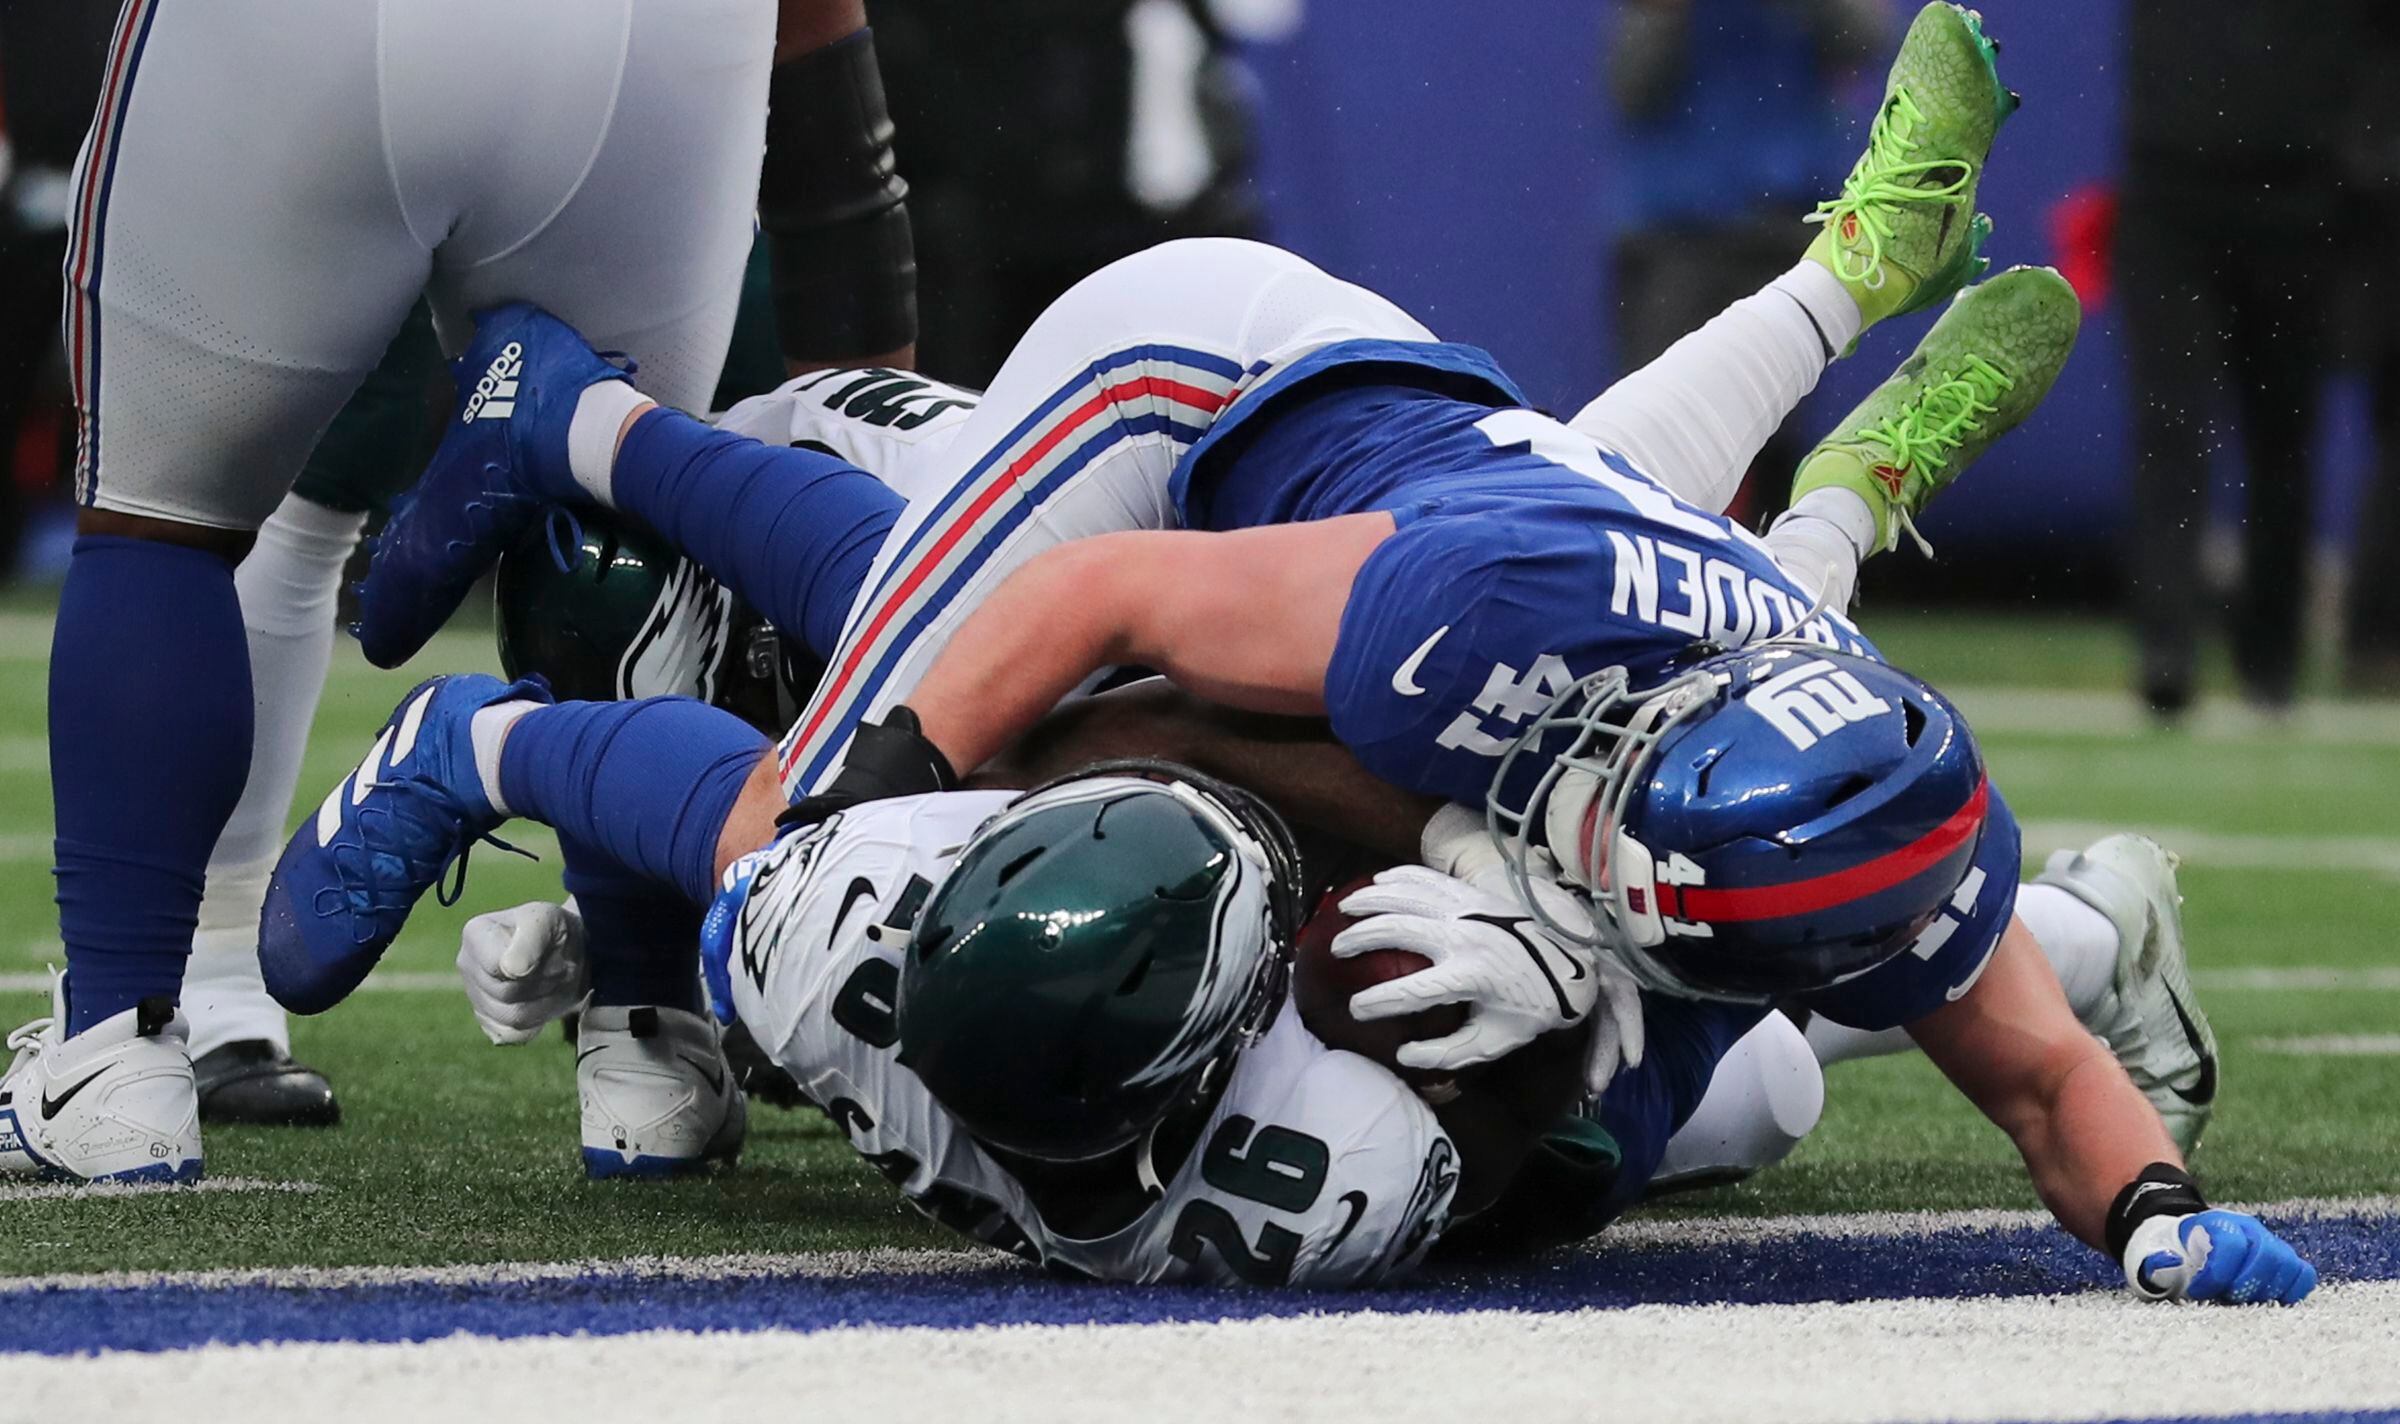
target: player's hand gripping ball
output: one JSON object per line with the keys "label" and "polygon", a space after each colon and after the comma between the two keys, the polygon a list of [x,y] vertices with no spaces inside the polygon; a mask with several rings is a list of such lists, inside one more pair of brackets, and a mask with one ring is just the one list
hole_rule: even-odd
{"label": "player's hand gripping ball", "polygon": [[1297,936],[1293,996],[1306,1028],[1330,1047],[1357,1053],[1384,1065],[1421,1090],[1440,1090],[1449,1075],[1406,1068],[1399,1063],[1399,1050],[1411,1040],[1437,1038],[1456,1032],[1466,1021],[1467,1009],[1461,1004],[1442,1005],[1405,1015],[1361,1021],[1353,1015],[1350,1001],[1359,991],[1427,969],[1432,963],[1426,956],[1402,949],[1375,950],[1345,958],[1335,958],[1331,948],[1334,938],[1356,921],[1338,908],[1344,899],[1373,882],[1365,876],[1331,891]]}

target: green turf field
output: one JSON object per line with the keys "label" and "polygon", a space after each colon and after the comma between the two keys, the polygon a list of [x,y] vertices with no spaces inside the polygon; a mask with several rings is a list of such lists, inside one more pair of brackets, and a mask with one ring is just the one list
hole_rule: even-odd
{"label": "green turf field", "polygon": [[[2318,704],[2281,729],[2212,707],[2185,733],[2154,733],[2129,714],[2115,633],[2091,622],[1873,616],[1866,622],[1896,658],[1956,692],[1982,731],[1996,778],[2027,825],[2029,855],[2118,826],[2148,829],[2187,850],[2187,924],[2202,993],[2224,1045],[2223,1104],[2199,1164],[2219,1197],[2248,1200],[2387,1192],[2400,1180],[2400,856],[2400,706]],[[465,1262],[948,1243],[905,1211],[816,1116],[757,1111],[740,1171],[676,1186],[586,1184],[578,1160],[571,1054],[559,1038],[507,1051],[487,1047],[458,994],[442,985],[466,914],[555,892],[554,868],[482,852],[458,910],[427,906],[367,992],[296,1030],[296,1051],[334,1077],[348,1117],[332,1132],[213,1130],[207,1138],[209,1176],[303,1187],[1,1199],[0,1269],[11,1273],[238,1265]],[[1686,1197],[1674,1210],[1746,1213],[2035,1205],[2009,1148],[1919,1060],[1902,1058],[1843,1066],[1829,1075],[1827,1120],[1789,1163],[1748,1185]],[[48,622],[36,605],[0,613],[0,917],[0,975],[20,984],[56,955],[50,906],[42,670]],[[342,650],[301,787],[305,810],[346,770],[414,675],[376,673]],[[425,671],[490,666],[488,639],[449,634],[418,661]],[[37,993],[0,994],[10,1024],[48,1010]]]}

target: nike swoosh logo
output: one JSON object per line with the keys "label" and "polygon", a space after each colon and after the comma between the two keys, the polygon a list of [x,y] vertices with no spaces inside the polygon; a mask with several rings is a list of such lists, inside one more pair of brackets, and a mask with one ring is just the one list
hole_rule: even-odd
{"label": "nike swoosh logo", "polygon": [[1325,1251],[1328,1256],[1356,1229],[1370,1200],[1365,1192],[1354,1190],[1344,1193],[1338,1200],[1348,1211],[1347,1218],[1326,1244]]}
{"label": "nike swoosh logo", "polygon": [[1391,685],[1400,696],[1411,697],[1422,695],[1427,690],[1415,682],[1415,676],[1428,655],[1450,630],[1451,625],[1443,625],[1414,650],[1394,674]]}
{"label": "nike swoosh logo", "polygon": [[874,899],[877,893],[873,883],[865,877],[855,877],[846,889],[843,901],[833,923],[833,934],[829,937],[828,950],[838,948],[840,941],[840,931],[861,899]]}
{"label": "nike swoosh logo", "polygon": [[[1528,917],[1505,918],[1481,913],[1472,913],[1459,917],[1467,921],[1483,923],[1502,930],[1515,939],[1553,991],[1561,1023],[1575,1023],[1581,1015],[1574,1009],[1558,979],[1543,955],[1520,926],[1532,923]],[[1587,975],[1585,970],[1570,961],[1574,979],[1579,981]]]}
{"label": "nike swoosh logo", "polygon": [[696,1069],[708,1084],[712,1093],[719,1096],[723,1095],[725,1083],[725,1073],[723,1069],[694,1058],[687,1054],[677,1053],[680,1059]]}
{"label": "nike swoosh logo", "polygon": [[2167,996],[2184,1033],[2200,1060],[2200,1078],[2190,1090],[2169,1084],[2176,1096],[2190,1105],[2206,1107],[2212,1103],[2217,1089],[2217,1060],[2206,1048],[2204,1039],[2190,1014],[2172,990],[2167,989]]}
{"label": "nike swoosh logo", "polygon": [[46,1090],[42,1100],[42,1112],[45,1119],[55,1117],[70,1101],[107,1071],[104,1067],[53,1097]]}
{"label": "nike swoosh logo", "polygon": [[1946,991],[1946,1001],[1955,1002],[1969,992],[1980,980],[1996,954],[1988,954],[1965,981]]}

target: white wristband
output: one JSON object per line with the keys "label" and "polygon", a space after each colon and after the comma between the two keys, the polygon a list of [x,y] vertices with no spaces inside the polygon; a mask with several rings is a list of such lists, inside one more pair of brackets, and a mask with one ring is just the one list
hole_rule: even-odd
{"label": "white wristband", "polygon": [[[2154,1300],[2180,1298],[2200,1263],[2188,1258],[2180,1236],[2179,1226],[2187,1217],[2179,1215],[2158,1215],[2140,1222],[2131,1233],[2121,1262],[2129,1285],[2139,1296]],[[2177,1265],[2145,1276],[2141,1266],[2151,1255],[2160,1253],[2172,1256]]]}

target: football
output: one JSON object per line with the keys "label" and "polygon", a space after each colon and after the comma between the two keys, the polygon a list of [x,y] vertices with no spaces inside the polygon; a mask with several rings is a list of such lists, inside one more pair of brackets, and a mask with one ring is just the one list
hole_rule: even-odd
{"label": "football", "polygon": [[1365,876],[1331,891],[1299,932],[1295,947],[1294,998],[1306,1027],[1327,1045],[1369,1057],[1415,1083],[1441,1076],[1404,1068],[1397,1063],[1397,1050],[1409,1041],[1446,1035],[1464,1024],[1467,1010],[1461,1005],[1447,1005],[1393,1018],[1359,1021],[1352,1016],[1349,1001],[1359,990],[1424,969],[1430,962],[1423,956],[1406,950],[1375,950],[1350,958],[1336,958],[1330,950],[1335,936],[1355,921],[1337,908],[1341,900],[1370,881]]}

